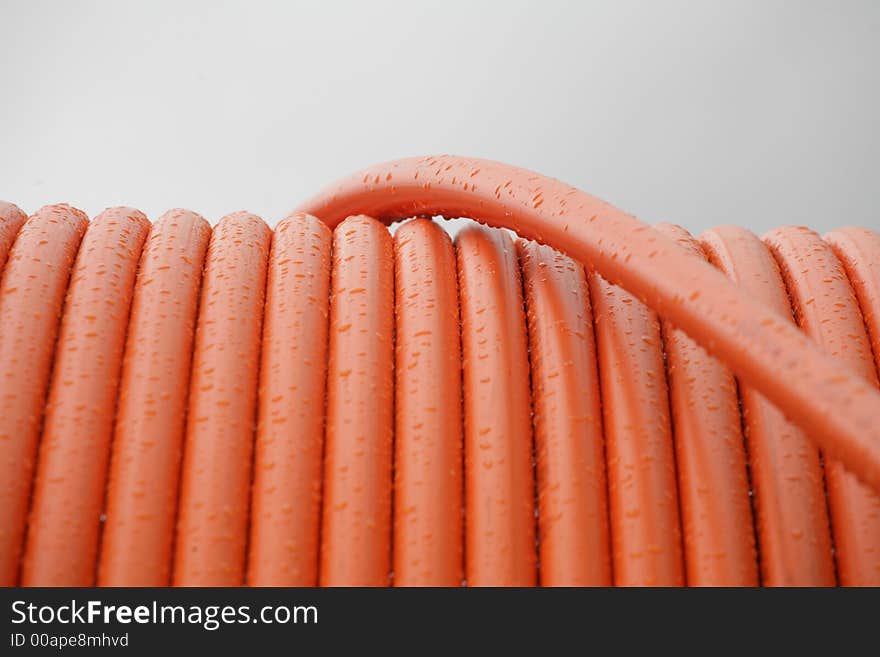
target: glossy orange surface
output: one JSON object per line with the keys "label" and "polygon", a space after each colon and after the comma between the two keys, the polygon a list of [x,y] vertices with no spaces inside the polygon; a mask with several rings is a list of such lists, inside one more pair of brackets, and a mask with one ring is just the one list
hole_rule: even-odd
{"label": "glossy orange surface", "polygon": [[331,282],[326,434],[320,574],[319,580],[322,585],[386,586],[391,582],[391,543],[394,375],[394,276],[392,238],[382,223],[365,216],[352,216],[334,229]]}
{"label": "glossy orange surface", "polygon": [[[797,324],[832,355],[875,386],[878,382],[873,356],[860,309],[845,272],[830,246],[824,242],[818,234],[803,227],[783,227],[770,232],[763,238],[779,264],[791,300]],[[826,458],[824,462],[825,477],[838,577],[841,585],[880,586],[880,496],[862,483],[833,458]]]}
{"label": "glossy orange surface", "polygon": [[394,585],[399,586],[459,586],[463,578],[463,507],[462,378],[458,289],[455,253],[450,239],[440,226],[426,219],[417,219],[400,227],[394,237],[395,266],[396,336],[394,528]]}
{"label": "glossy orange surface", "polygon": [[503,231],[472,225],[457,235],[456,246],[461,304],[464,407],[465,473],[465,547],[466,581],[469,586],[531,586],[537,582],[535,535],[535,498],[528,352],[520,273],[514,242]]}
{"label": "glossy orange surface", "polygon": [[154,223],[144,247],[134,291],[118,398],[106,503],[106,515],[98,571],[98,584],[110,586],[165,586],[169,584],[178,498],[180,467],[186,423],[192,355],[204,261],[212,229],[200,215],[184,210],[170,210]]}
{"label": "glossy orange surface", "polygon": [[261,219],[249,213],[240,212],[225,216],[214,229],[207,252],[193,355],[187,424],[182,465],[173,575],[173,584],[183,586],[237,586],[244,583],[254,440],[264,298],[271,231]]}
{"label": "glossy orange surface", "polygon": [[[47,206],[29,218],[9,203],[0,203],[0,571],[3,584],[343,586],[640,585],[878,585],[880,537],[880,235],[864,228],[840,228],[822,238],[807,229],[781,228],[760,239],[742,227],[718,226],[696,239],[674,225],[649,226],[583,192],[538,174],[489,161],[442,156],[408,159],[372,167],[329,189],[272,229],[247,211],[227,215],[214,228],[192,211],[170,210],[152,226],[136,209],[110,208],[92,221],[68,205]],[[431,215],[476,218],[452,241]],[[384,224],[416,216],[389,231]]]}
{"label": "glossy orange surface", "polygon": [[[661,322],[671,407],[685,554],[687,584],[693,586],[756,586],[759,581],[749,483],[736,382],[731,372],[671,323],[665,320]],[[659,224],[656,229],[674,240],[695,258],[706,258],[701,245],[685,229],[669,224]]]}

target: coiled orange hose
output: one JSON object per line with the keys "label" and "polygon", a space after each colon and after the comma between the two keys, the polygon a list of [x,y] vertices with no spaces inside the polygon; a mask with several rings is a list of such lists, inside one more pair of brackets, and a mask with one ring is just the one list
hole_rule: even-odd
{"label": "coiled orange hose", "polygon": [[441,227],[427,219],[416,219],[400,227],[394,238],[396,282],[396,356],[394,522],[394,585],[399,586],[458,586],[463,578],[462,395],[459,303],[455,255],[451,241]]}
{"label": "coiled orange hose", "polygon": [[[755,520],[763,583],[774,586],[831,585],[835,580],[830,533],[818,449],[756,390],[741,380],[739,389],[743,420],[749,455],[751,479],[754,493]],[[760,303],[791,321],[790,304],[778,269],[766,246],[752,233],[739,227],[723,226],[706,232],[702,237],[702,242],[711,262]]]}
{"label": "coiled orange hose", "polygon": [[623,586],[682,586],[684,576],[675,464],[659,322],[655,314],[630,294],[593,273],[589,282],[596,320],[596,334],[604,416],[614,578],[615,584]]}
{"label": "coiled orange hose", "polygon": [[6,263],[9,251],[21,227],[27,219],[27,215],[16,206],[10,203],[4,201],[0,201],[0,272]]}
{"label": "coiled orange hose", "polygon": [[264,296],[271,232],[260,218],[243,211],[225,216],[214,229],[207,252],[192,362],[187,425],[183,457],[173,577],[174,584],[188,586],[238,586],[244,583],[254,432]]}
{"label": "coiled orange hose", "polygon": [[[817,234],[805,228],[786,227],[771,231],[764,238],[780,266],[799,326],[833,355],[876,387],[878,381],[862,315],[844,270],[831,249]],[[836,549],[837,574],[842,585],[880,586],[880,496],[859,481],[834,459],[825,459],[824,467],[833,538]]]}
{"label": "coiled orange hose", "polygon": [[394,279],[392,241],[388,231],[378,222],[365,216],[354,216],[341,223],[334,232],[331,282],[327,409],[320,581],[324,586],[345,585],[378,586],[389,584],[391,565],[391,544],[394,372],[393,352],[394,338]]}
{"label": "coiled orange hose", "polygon": [[314,586],[317,582],[324,426],[327,338],[329,308],[331,233],[323,223],[307,215],[295,215],[280,222],[275,231],[270,255],[263,332],[257,436],[254,464],[248,580],[251,585]]}
{"label": "coiled orange hose", "polygon": [[[696,240],[674,225],[653,229],[565,184],[497,163],[444,156],[397,161],[362,172],[302,207],[273,231],[247,212],[229,215],[212,231],[197,214],[172,210],[151,227],[136,210],[110,209],[92,222],[68,206],[48,206],[28,219],[11,204],[0,204],[0,567],[4,584],[251,585],[741,585],[878,584],[878,491],[880,487],[880,235],[865,229],[839,229],[823,238],[801,229],[779,229],[761,240],[742,228],[718,227]],[[518,232],[522,239],[476,224],[459,233],[454,246],[438,225],[426,219],[409,220],[392,236],[380,222],[431,214],[469,217]]]}
{"label": "coiled orange hose", "polygon": [[207,222],[197,214],[183,210],[171,210],[154,222],[145,246],[134,291],[118,399],[106,504],[106,515],[98,573],[99,586],[164,586],[170,583],[171,560],[178,495],[180,463],[183,445],[193,343],[203,266],[211,230]]}
{"label": "coiled orange hose", "polygon": [[[674,431],[687,579],[690,585],[733,585],[754,586],[759,582],[746,461],[735,380],[729,372],[682,332],[664,320],[662,327]],[[705,257],[700,244],[680,227],[661,223],[655,228],[698,257]]]}
{"label": "coiled orange hose", "polygon": [[866,327],[868,331],[876,366],[880,372],[880,235],[867,229],[850,227],[833,231],[826,235],[825,239],[830,245],[843,266],[856,295]]}
{"label": "coiled orange hose", "polygon": [[449,156],[435,156],[392,161],[353,175],[301,207],[333,226],[353,212],[363,212],[390,220],[425,214],[472,217],[560,249],[640,298],[663,317],[673,322],[771,400],[802,427],[808,427],[813,440],[846,463],[847,467],[874,488],[880,490],[880,423],[876,422],[880,395],[870,384],[837,363],[782,316],[756,302],[698,258],[688,258],[681,248],[629,215],[570,186],[531,172],[490,161]]}
{"label": "coiled orange hose", "polygon": [[603,430],[592,311],[585,270],[581,265],[548,247],[520,240],[518,245],[523,276],[528,320],[534,419],[538,510],[540,581],[542,585],[608,586],[611,582],[611,573]]}
{"label": "coiled orange hose", "polygon": [[537,580],[536,565],[532,427],[526,330],[520,273],[514,244],[506,233],[472,225],[460,233],[456,241],[461,299],[464,412],[465,468],[466,578],[468,585],[533,586]]}
{"label": "coiled orange hose", "polygon": [[2,449],[0,480],[3,502],[0,506],[0,570],[3,585],[14,585],[18,578],[34,471],[57,335],[70,273],[89,219],[81,212],[65,205],[43,207],[23,225],[10,251],[0,282],[0,442]]}
{"label": "coiled orange hose", "polygon": [[71,586],[90,586],[94,584],[100,525],[119,378],[137,266],[150,223],[141,212],[127,208],[112,208],[97,216],[84,235],[70,281],[59,335],[46,409],[22,570],[22,585],[35,586],[61,583]]}

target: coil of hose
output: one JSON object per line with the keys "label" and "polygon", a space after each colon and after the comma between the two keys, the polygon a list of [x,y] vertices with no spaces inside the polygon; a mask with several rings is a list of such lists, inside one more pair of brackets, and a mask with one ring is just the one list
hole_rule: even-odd
{"label": "coil of hose", "polygon": [[[442,156],[394,161],[347,178],[270,229],[260,217],[237,211],[212,227],[196,213],[172,209],[152,223],[134,208],[109,208],[92,220],[68,205],[46,206],[28,218],[14,204],[0,206],[0,584],[29,586],[598,585],[880,585],[880,235],[865,228],[842,228],[823,236],[803,227],[783,227],[759,237],[743,228],[722,225],[697,237],[670,223],[651,227],[563,183],[495,162]],[[452,240],[431,215],[475,219]],[[392,234],[385,224],[406,219]]]}

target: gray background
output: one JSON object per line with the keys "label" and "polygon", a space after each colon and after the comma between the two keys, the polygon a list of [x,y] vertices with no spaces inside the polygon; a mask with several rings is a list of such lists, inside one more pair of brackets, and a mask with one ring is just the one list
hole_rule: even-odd
{"label": "gray background", "polygon": [[822,231],[845,223],[880,227],[877,205],[880,107],[880,2],[513,2],[362,2],[266,3],[56,2],[0,0],[0,196],[31,212],[45,203],[67,201],[93,215],[108,205],[137,206],[153,218],[174,205],[196,210],[212,221],[233,210],[249,208],[273,224],[299,202],[340,177],[372,163],[404,156],[447,152],[502,160],[557,177],[603,198],[649,222],[673,220],[697,232],[718,223],[738,223],[760,231],[785,223],[808,224]]}

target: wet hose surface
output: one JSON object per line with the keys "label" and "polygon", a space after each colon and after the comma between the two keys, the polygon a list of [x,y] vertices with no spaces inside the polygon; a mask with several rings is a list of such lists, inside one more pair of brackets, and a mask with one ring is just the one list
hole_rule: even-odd
{"label": "wet hose surface", "polygon": [[[696,237],[668,223],[653,228],[565,184],[498,163],[443,156],[382,164],[336,185],[270,230],[263,219],[242,211],[224,217],[214,228],[192,211],[172,210],[151,224],[137,209],[110,208],[91,221],[69,205],[47,206],[28,218],[12,204],[0,203],[0,583],[7,585],[397,585],[880,585],[880,235],[863,228],[841,228],[823,237],[805,228],[780,228],[760,238],[743,228],[721,226]],[[390,232],[384,223],[440,214],[477,219],[453,239],[430,218],[409,219]]]}

